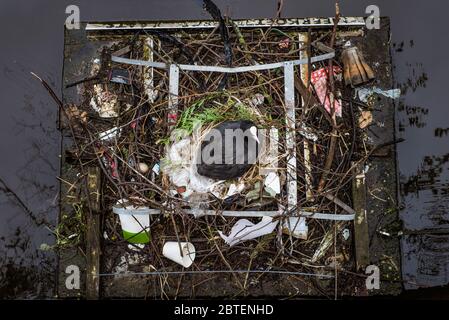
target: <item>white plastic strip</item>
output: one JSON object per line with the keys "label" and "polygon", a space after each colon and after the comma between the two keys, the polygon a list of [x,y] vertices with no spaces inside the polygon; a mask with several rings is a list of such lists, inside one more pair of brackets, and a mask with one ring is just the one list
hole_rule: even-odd
{"label": "white plastic strip", "polygon": [[[186,214],[191,214],[197,216],[201,216],[206,215],[213,216],[238,217],[245,217],[249,218],[256,217],[265,217],[263,216],[275,217],[280,216],[280,211],[229,211],[225,210],[220,212],[216,210],[198,209],[185,209],[181,211]],[[350,221],[354,220],[355,214],[335,214],[321,213],[302,211],[298,211],[298,217],[304,217],[312,219],[324,220],[341,221]],[[135,215],[157,215],[161,214],[161,210],[157,209],[151,209],[147,208],[141,211],[134,210],[134,211],[127,210],[123,208],[118,207],[114,207],[113,210],[114,213],[122,215],[130,214]]]}
{"label": "white plastic strip", "polygon": [[[237,67],[204,66],[198,65],[190,65],[180,64],[176,66],[181,70],[190,71],[215,72],[224,73],[236,73],[274,69],[283,67],[287,63],[294,65],[295,66],[309,63],[307,57],[306,59],[292,60],[291,61],[265,64]],[[170,65],[165,63],[141,60],[132,59],[114,56],[110,57],[113,62],[125,64],[137,65],[157,68],[164,69],[168,69]],[[335,56],[334,52],[329,53],[313,57],[310,59],[311,63],[331,59]]]}
{"label": "white plastic strip", "polygon": [[286,119],[286,125],[287,129],[286,136],[287,162],[287,183],[288,209],[293,210],[297,205],[297,175],[296,152],[296,131],[295,124],[296,124],[295,107],[294,72],[294,65],[290,62],[286,62],[284,69],[284,80]]}
{"label": "white plastic strip", "polygon": [[175,64],[170,65],[169,74],[169,90],[168,113],[168,119],[167,119],[170,130],[176,125],[177,119],[178,100],[179,88],[179,69]]}

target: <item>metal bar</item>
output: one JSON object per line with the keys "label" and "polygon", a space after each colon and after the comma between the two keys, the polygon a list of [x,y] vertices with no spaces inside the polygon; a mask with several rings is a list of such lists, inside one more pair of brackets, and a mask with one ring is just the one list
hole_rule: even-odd
{"label": "metal bar", "polygon": [[353,221],[355,217],[355,215],[351,214],[330,214],[320,213],[300,212],[300,216],[308,218],[321,220],[340,221]]}
{"label": "metal bar", "polygon": [[[185,209],[181,211],[186,214],[199,215],[221,216],[234,217],[262,217],[266,216],[275,217],[280,216],[280,211],[229,211],[225,210],[220,212],[216,210],[200,209]],[[302,217],[320,220],[343,221],[353,221],[355,216],[354,214],[333,214],[312,212],[302,211],[298,212],[298,217]],[[117,214],[132,215],[157,215],[161,214],[161,209],[147,209],[147,208],[135,211],[136,210],[128,210],[121,208],[116,207],[112,210]]]}
{"label": "metal bar", "polygon": [[[144,85],[145,91],[149,99],[149,102],[153,103],[154,101],[155,94],[154,83],[154,68],[152,67],[145,67],[144,70],[143,74],[144,80]],[[144,50],[145,54],[148,59],[148,61],[153,62],[154,58],[154,42],[153,37],[149,36],[145,38],[144,46]]]}
{"label": "metal bar", "polygon": [[295,113],[295,103],[294,80],[294,64],[291,62],[286,62],[284,66],[284,82],[286,117],[286,124],[287,130],[286,134],[287,162],[287,179],[288,209],[290,213],[297,205],[297,190],[296,153],[295,132],[296,134],[295,125],[296,120]]}
{"label": "metal bar", "polygon": [[[295,66],[296,65],[308,64],[308,59],[306,58],[304,59],[295,60],[284,62],[248,66],[236,67],[206,66],[194,65],[190,65],[180,64],[176,66],[181,70],[190,71],[214,72],[225,73],[237,73],[253,71],[257,71],[273,69],[284,67],[284,63],[290,63]],[[127,64],[145,66],[163,69],[168,69],[169,65],[159,62],[131,59],[114,56],[110,57],[113,62]],[[309,60],[313,63],[325,60],[331,59],[335,56],[334,52],[329,53],[313,57]]]}
{"label": "metal bar", "polygon": [[[279,68],[283,67],[285,62],[278,62],[280,63],[265,64],[253,65],[249,66],[237,67],[226,67],[208,66],[186,65],[180,65],[180,68],[187,71],[206,71],[211,72],[232,73],[236,73],[254,71],[258,71]],[[334,57],[336,53],[332,52],[323,55],[312,57],[311,60],[312,63],[316,62],[330,59]],[[308,63],[308,59],[301,59],[297,60],[287,61],[294,65],[299,65]]]}
{"label": "metal bar", "polygon": [[115,56],[111,56],[111,60],[114,62],[119,63],[136,65],[143,66],[152,67],[162,69],[167,69],[168,65],[164,63],[152,61],[139,60],[135,59],[131,59]]}
{"label": "metal bar", "polygon": [[177,111],[179,88],[179,69],[177,65],[171,64],[169,70],[169,90],[168,113],[168,124],[170,129],[176,125],[177,119]]}
{"label": "metal bar", "polygon": [[277,128],[271,128],[269,133],[270,145],[268,150],[269,154],[269,159],[271,160],[269,165],[270,167],[275,169],[275,172],[279,166],[278,162],[279,160],[278,154],[279,146],[279,133]]}
{"label": "metal bar", "polygon": [[[165,21],[140,23],[130,22],[94,23],[87,23],[85,30],[89,32],[102,31],[115,31],[120,30],[124,31],[129,30],[159,30],[182,29],[206,29],[215,28],[218,26],[218,22],[210,20],[206,21]],[[334,18],[291,18],[289,19],[256,19],[234,20],[237,26],[241,28],[280,27],[333,27],[334,23]],[[340,26],[365,26],[365,21],[363,17],[341,17],[338,24]]]}
{"label": "metal bar", "polygon": [[114,276],[140,276],[151,275],[155,276],[168,275],[174,275],[197,274],[225,273],[258,273],[277,274],[294,275],[314,277],[331,279],[335,277],[334,275],[318,273],[308,273],[291,271],[263,270],[195,270],[193,271],[185,270],[182,271],[162,271],[144,272],[108,273],[100,273],[96,275],[97,277]]}

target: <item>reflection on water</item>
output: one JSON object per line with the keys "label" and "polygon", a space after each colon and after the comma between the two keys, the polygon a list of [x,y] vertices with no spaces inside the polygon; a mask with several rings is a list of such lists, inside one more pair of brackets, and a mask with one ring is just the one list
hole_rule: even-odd
{"label": "reflection on water", "polygon": [[406,180],[404,176],[403,185],[403,195],[407,196],[412,193],[418,193],[422,190],[430,190],[434,196],[442,196],[447,195],[448,189],[448,183],[445,183],[448,177],[444,175],[448,172],[449,153],[443,156],[428,156],[424,157],[422,165],[415,175],[408,176]]}
{"label": "reflection on water", "polygon": [[[28,228],[28,234],[24,234],[18,227],[12,235],[8,235],[9,241],[2,237],[0,239],[0,246],[3,248],[0,252],[0,259],[1,263],[0,270],[0,297],[5,298],[24,298],[28,299],[49,297],[53,296],[55,259],[54,254],[43,252],[37,248],[33,248],[30,238],[29,233],[34,231]],[[33,232],[40,233],[39,229]]]}
{"label": "reflection on water", "polygon": [[[449,281],[449,238],[446,234],[449,230],[449,155],[447,145],[447,111],[445,100],[448,92],[441,90],[441,81],[446,81],[442,76],[441,70],[447,69],[448,62],[433,58],[429,51],[430,47],[423,47],[420,42],[426,42],[424,38],[417,38],[408,46],[403,43],[395,47],[394,57],[399,86],[404,94],[398,106],[398,134],[408,140],[406,144],[398,146],[401,189],[401,194],[403,203],[401,213],[405,234],[401,241],[403,277],[406,289],[412,289],[446,285]],[[415,51],[421,51],[420,57]],[[442,50],[446,45],[440,44]]]}
{"label": "reflection on water", "polygon": [[404,105],[403,101],[401,101],[398,106],[398,112],[404,112],[407,118],[403,121],[399,122],[399,132],[404,132],[408,126],[409,127],[424,128],[426,125],[426,118],[429,112],[429,109],[417,106]]}
{"label": "reflection on water", "polygon": [[449,135],[449,128],[436,128],[434,132],[435,132],[435,137],[443,138],[445,136]]}
{"label": "reflection on water", "polygon": [[[41,89],[30,76],[29,71],[35,68],[31,64],[14,61],[7,66],[2,66],[3,71],[1,85],[5,93],[2,97],[2,113],[0,130],[1,136],[0,196],[1,221],[0,226],[0,297],[13,298],[53,297],[54,280],[56,261],[54,253],[40,250],[40,244],[45,243],[52,244],[54,240],[50,230],[55,228],[58,200],[58,187],[56,178],[59,170],[59,160],[58,156],[60,140],[56,125],[57,110]],[[3,63],[11,60],[0,58]]]}

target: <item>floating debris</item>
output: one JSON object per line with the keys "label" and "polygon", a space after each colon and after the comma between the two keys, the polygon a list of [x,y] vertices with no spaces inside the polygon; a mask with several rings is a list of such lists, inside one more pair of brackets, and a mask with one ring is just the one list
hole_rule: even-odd
{"label": "floating debris", "polygon": [[193,263],[195,259],[196,253],[195,247],[192,243],[188,242],[166,242],[164,245],[162,250],[163,256],[181,265],[186,268],[190,267]]}
{"label": "floating debris", "polygon": [[144,244],[149,242],[150,240],[149,230],[150,224],[149,208],[144,206],[137,206],[129,202],[129,200],[119,200],[113,208],[113,212],[119,215],[123,236],[127,241],[136,244]]}
{"label": "floating debris", "polygon": [[110,129],[100,133],[99,135],[99,139],[105,141],[109,141],[116,137],[120,132],[120,128],[116,127]]}
{"label": "floating debris", "polygon": [[362,130],[363,129],[367,127],[372,123],[373,119],[373,117],[371,111],[362,111],[360,116],[358,120],[359,126]]}
{"label": "floating debris", "polygon": [[342,232],[343,238],[346,242],[350,237],[350,230],[347,228],[345,228]]}
{"label": "floating debris", "polygon": [[[342,104],[340,99],[338,99],[334,92],[329,92],[328,87],[328,68],[322,68],[312,72],[311,77],[311,82],[314,86],[315,90],[320,101],[324,106],[326,110],[329,114],[335,113],[336,116],[341,117],[342,115]],[[334,74],[342,73],[340,67],[334,67],[333,70]]]}
{"label": "floating debris", "polygon": [[144,174],[148,173],[149,169],[149,166],[145,163],[138,163],[137,167],[140,173]]}
{"label": "floating debris", "polygon": [[287,234],[291,235],[296,238],[304,240],[307,240],[308,236],[308,228],[305,217],[292,217],[287,219],[283,222],[283,232]]}
{"label": "floating debris", "polygon": [[128,70],[118,69],[113,69],[112,71],[111,69],[110,80],[111,82],[121,84],[130,85],[131,83],[131,78]]}
{"label": "floating debris", "polygon": [[350,85],[354,87],[365,83],[370,81],[374,79],[375,77],[374,73],[370,66],[366,63],[360,50],[356,47],[351,47],[343,50],[341,55],[342,61],[344,65],[344,77],[346,85]]}
{"label": "floating debris", "polygon": [[377,87],[372,87],[370,88],[361,88],[356,90],[359,100],[363,102],[367,103],[370,97],[374,94],[378,94],[393,99],[397,99],[400,97],[401,93],[401,89],[394,89],[384,90]]}
{"label": "floating debris", "polygon": [[263,217],[259,223],[255,224],[246,219],[242,219],[238,220],[231,230],[230,235],[226,236],[219,230],[219,234],[223,239],[229,246],[233,246],[241,242],[249,240],[258,238],[265,235],[272,233],[278,224],[278,221],[274,221],[272,217]]}
{"label": "floating debris", "polygon": [[266,191],[273,197],[274,197],[281,192],[280,180],[279,176],[275,173],[274,172],[270,172],[266,177],[264,182],[265,188]]}

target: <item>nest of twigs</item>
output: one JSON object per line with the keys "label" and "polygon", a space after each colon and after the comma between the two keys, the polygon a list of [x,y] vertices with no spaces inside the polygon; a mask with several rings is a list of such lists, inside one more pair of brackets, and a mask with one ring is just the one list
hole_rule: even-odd
{"label": "nest of twigs", "polygon": [[[151,243],[138,252],[140,259],[135,268],[163,271],[181,270],[181,267],[163,258],[161,250],[165,241],[189,241],[195,244],[198,253],[191,270],[279,270],[299,272],[314,272],[323,266],[352,267],[350,242],[342,240],[341,231],[345,224],[313,219],[308,220],[309,231],[307,240],[297,239],[288,234],[276,233],[230,247],[217,235],[218,229],[227,234],[237,219],[219,215],[222,210],[276,210],[287,205],[287,195],[284,183],[280,194],[275,197],[264,197],[262,189],[260,198],[252,204],[245,200],[245,193],[261,179],[255,170],[249,171],[244,178],[248,186],[245,192],[229,201],[210,196],[202,205],[216,211],[216,215],[197,218],[182,211],[193,206],[181,196],[164,174],[151,170],[164,159],[172,128],[168,123],[169,78],[166,70],[112,63],[108,58],[113,52],[129,47],[123,57],[145,60],[151,59],[161,62],[183,64],[244,66],[295,60],[305,51],[312,56],[324,53],[310,45],[314,39],[329,43],[332,33],[311,32],[308,44],[298,42],[297,33],[284,31],[275,28],[259,29],[247,28],[240,30],[231,22],[227,28],[228,42],[224,43],[223,34],[217,30],[160,35],[141,32],[103,49],[100,63],[93,63],[92,76],[99,75],[97,80],[84,83],[84,101],[71,117],[78,147],[75,157],[86,165],[94,163],[101,167],[104,176],[102,189],[104,212],[104,223],[108,260],[118,262],[123,252],[129,250],[127,242],[121,237],[119,220],[109,209],[120,199],[140,199],[139,205],[160,209],[161,215],[153,216],[151,222]],[[226,120],[247,118],[255,121],[259,127],[276,127],[279,131],[279,174],[284,182],[286,177],[286,167],[284,81],[282,69],[229,74],[181,71],[179,79],[178,115],[174,128],[193,131],[193,124],[199,121],[205,126],[212,126]],[[351,207],[351,162],[357,158],[356,135],[350,98],[342,83],[336,79],[328,91],[342,98],[343,115],[332,123],[322,107],[305,106],[296,91],[296,112],[297,126],[304,125],[318,136],[318,140],[313,143],[298,133],[296,139],[298,186],[298,208],[325,213],[341,213],[342,209],[325,195],[332,195]],[[338,257],[332,249],[317,261],[310,262],[328,233],[333,233],[334,242],[338,247]],[[126,84],[111,83],[110,74],[116,68],[130,76]],[[256,113],[245,107],[257,95],[262,98]],[[92,108],[93,98],[100,109],[109,103],[107,117]],[[310,71],[330,66],[326,61],[309,65]],[[111,262],[105,266],[107,272],[114,272],[115,263]],[[306,162],[304,149],[307,144],[311,159]],[[330,152],[334,153],[330,167],[326,168]],[[143,172],[138,164],[146,164],[150,170]],[[149,38],[152,42],[152,51],[148,49]],[[311,198],[306,196],[307,190],[312,194]],[[314,87],[306,83],[312,92]]]}

